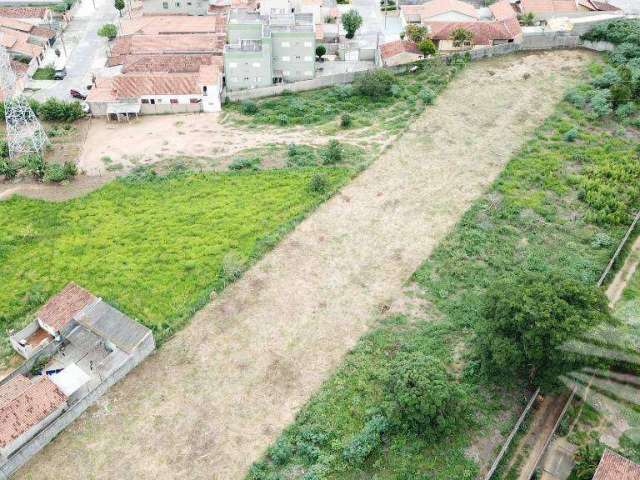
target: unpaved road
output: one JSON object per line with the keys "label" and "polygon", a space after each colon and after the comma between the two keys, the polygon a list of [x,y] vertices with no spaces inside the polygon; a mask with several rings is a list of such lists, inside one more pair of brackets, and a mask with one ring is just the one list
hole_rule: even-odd
{"label": "unpaved road", "polygon": [[460,75],[404,136],[349,185],[310,216],[240,280],[193,317],[193,321],[43,450],[22,473],[21,478],[44,479],[239,479],[288,423],[366,330],[381,305],[401,296],[403,284],[472,203],[486,188],[536,125],[549,115],[567,87],[593,56],[581,51],[557,51],[524,56],[512,56],[475,63]]}

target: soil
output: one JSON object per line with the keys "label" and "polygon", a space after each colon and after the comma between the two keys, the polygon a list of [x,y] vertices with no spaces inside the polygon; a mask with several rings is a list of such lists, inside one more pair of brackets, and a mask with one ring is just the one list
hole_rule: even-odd
{"label": "soil", "polygon": [[80,175],[71,182],[64,184],[48,184],[31,181],[23,181],[11,183],[0,183],[0,201],[5,200],[14,195],[19,195],[31,198],[53,201],[63,201],[82,196],[98,188],[115,177],[112,175],[90,176]]}
{"label": "soil", "polygon": [[607,289],[606,294],[612,308],[620,299],[627,285],[632,278],[640,263],[640,235],[632,245],[629,255],[622,268],[617,273]]}
{"label": "soil", "polygon": [[[491,59],[470,65],[396,143],[337,195],[321,206],[246,274],[195,315],[192,322],[73,423],[26,466],[18,478],[59,479],[83,478],[190,479],[240,479],[336,367],[378,315],[380,305],[391,305],[402,295],[405,282],[476,198],[490,185],[505,164],[540,122],[550,114],[565,90],[594,56],[582,51],[558,51]],[[105,152],[119,149],[122,155],[138,151],[159,152],[167,132],[153,129],[150,133],[118,125],[116,135],[106,127],[90,133],[87,150],[104,148]],[[221,144],[230,149],[267,134],[253,131],[236,138],[236,128],[214,126],[199,128],[204,150]],[[98,151],[84,157],[88,169],[102,153]],[[314,140],[297,130],[293,132],[309,144]],[[171,149],[197,148],[180,143]],[[158,116],[158,126],[168,120]]]}

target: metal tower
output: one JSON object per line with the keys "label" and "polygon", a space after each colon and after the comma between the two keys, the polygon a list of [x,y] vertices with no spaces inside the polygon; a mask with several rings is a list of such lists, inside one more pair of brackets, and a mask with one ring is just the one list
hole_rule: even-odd
{"label": "metal tower", "polygon": [[0,47],[0,86],[4,95],[5,116],[6,122],[6,135],[10,158],[15,159],[23,155],[34,154],[42,154],[44,148],[48,141],[47,135],[24,96],[16,93],[16,77],[10,63],[9,55],[4,47]]}

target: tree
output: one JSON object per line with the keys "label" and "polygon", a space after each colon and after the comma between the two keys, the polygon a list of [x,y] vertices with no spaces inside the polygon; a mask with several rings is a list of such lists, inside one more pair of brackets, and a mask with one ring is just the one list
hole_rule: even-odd
{"label": "tree", "polygon": [[418,43],[424,39],[426,39],[428,34],[428,30],[425,26],[414,24],[408,24],[405,30],[406,37],[408,37],[412,42]]}
{"label": "tree", "polygon": [[115,8],[119,11],[120,16],[122,16],[122,11],[125,7],[125,3],[124,0],[114,0],[114,4]]}
{"label": "tree", "polygon": [[601,290],[595,286],[590,286],[560,273],[519,272],[496,281],[488,291],[477,331],[477,346],[482,369],[487,373],[503,381],[527,378],[532,386],[538,386],[546,390],[552,390],[557,384],[559,376],[584,364],[587,360],[588,352],[579,353],[560,349],[569,341],[603,323],[615,324],[610,314],[607,299]]}
{"label": "tree", "polygon": [[471,43],[473,39],[473,33],[463,28],[455,28],[450,34],[450,38],[453,42],[454,47],[460,47],[467,44]]}
{"label": "tree", "polygon": [[361,16],[357,10],[352,9],[345,13],[342,17],[342,24],[346,31],[346,38],[351,39],[353,38],[356,32],[362,24],[363,20]]}
{"label": "tree", "polygon": [[533,12],[528,12],[528,13],[518,16],[519,23],[523,26],[533,26],[535,23],[535,16]]}
{"label": "tree", "polygon": [[434,55],[436,53],[436,49],[435,45],[431,39],[426,38],[422,40],[417,44],[418,49],[425,57],[430,55]]}
{"label": "tree", "polygon": [[105,24],[100,27],[100,28],[97,33],[100,36],[108,38],[109,40],[113,40],[117,35],[117,29],[116,25],[112,24]]}
{"label": "tree", "polygon": [[417,433],[436,435],[445,433],[458,423],[463,415],[464,406],[463,402],[464,394],[463,390],[449,374],[443,362],[436,358],[419,352],[404,352],[397,355],[392,364],[387,385],[387,393],[390,409],[388,413],[390,419],[399,424]]}
{"label": "tree", "polygon": [[315,50],[315,53],[319,61],[322,61],[322,57],[326,54],[326,47],[323,45],[321,44],[317,46]]}

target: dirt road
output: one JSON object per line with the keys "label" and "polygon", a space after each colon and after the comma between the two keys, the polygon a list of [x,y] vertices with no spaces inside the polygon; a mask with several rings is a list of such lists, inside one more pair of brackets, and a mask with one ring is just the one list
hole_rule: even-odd
{"label": "dirt road", "polygon": [[401,296],[404,282],[494,178],[536,125],[549,115],[565,89],[593,56],[581,51],[557,51],[524,56],[512,56],[475,63],[460,75],[404,136],[349,185],[297,227],[279,246],[194,317],[191,323],[36,456],[19,477],[37,479],[105,478],[238,480],[288,423],[366,330],[381,305]]}

